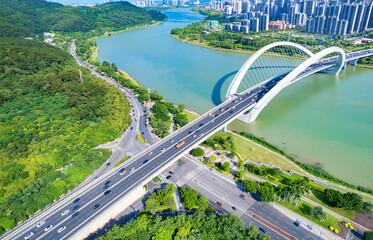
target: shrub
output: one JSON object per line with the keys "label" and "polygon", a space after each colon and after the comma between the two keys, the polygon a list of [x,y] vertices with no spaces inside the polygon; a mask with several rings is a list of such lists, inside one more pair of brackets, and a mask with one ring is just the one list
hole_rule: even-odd
{"label": "shrub", "polygon": [[205,153],[203,149],[201,148],[195,148],[194,150],[193,148],[192,155],[193,155],[197,157],[203,156]]}

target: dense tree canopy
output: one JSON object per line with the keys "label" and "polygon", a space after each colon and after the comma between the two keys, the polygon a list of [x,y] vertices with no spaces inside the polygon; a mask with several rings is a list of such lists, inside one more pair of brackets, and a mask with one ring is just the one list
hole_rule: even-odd
{"label": "dense tree canopy", "polygon": [[166,240],[171,239],[203,239],[218,240],[223,239],[228,240],[233,239],[237,240],[242,239],[258,240],[271,239],[266,235],[260,236],[257,228],[253,226],[248,229],[244,228],[245,224],[236,216],[232,214],[219,217],[213,214],[206,215],[204,212],[199,212],[192,215],[187,216],[183,214],[174,217],[170,217],[163,219],[159,216],[149,216],[145,214],[140,215],[134,220],[122,226],[114,226],[106,235],[98,238],[102,240],[141,239],[143,240],[152,239]]}

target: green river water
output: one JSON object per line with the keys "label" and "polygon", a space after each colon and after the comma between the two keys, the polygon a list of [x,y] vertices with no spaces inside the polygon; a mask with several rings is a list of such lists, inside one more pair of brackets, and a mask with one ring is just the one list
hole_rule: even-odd
{"label": "green river water", "polygon": [[[289,86],[273,99],[254,122],[249,124],[238,121],[233,122],[229,127],[238,131],[247,131],[264,138],[268,141],[278,146],[299,160],[311,163],[318,163],[329,172],[337,177],[354,184],[373,187],[373,69],[349,66],[337,76],[325,74],[316,74]],[[183,103],[190,108],[202,114],[221,102],[234,75],[251,54],[246,54],[212,50],[180,42],[169,36],[171,29],[184,27],[189,24],[204,19],[200,14],[190,12],[186,9],[178,9],[164,12],[168,17],[167,21],[154,27],[135,30],[116,34],[97,40],[99,48],[99,61],[115,62],[118,67],[127,71],[137,79],[147,88],[156,90],[168,100],[175,103]]]}

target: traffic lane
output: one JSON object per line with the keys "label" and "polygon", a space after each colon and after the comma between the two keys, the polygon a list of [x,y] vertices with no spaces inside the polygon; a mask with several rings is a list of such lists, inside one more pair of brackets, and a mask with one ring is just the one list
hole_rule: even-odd
{"label": "traffic lane", "polygon": [[[262,228],[266,230],[267,232],[266,234],[272,238],[278,240],[278,239],[285,240],[287,239],[267,226],[257,220],[248,214],[238,209],[237,211],[233,211],[232,209],[227,209],[224,205],[222,206],[217,205],[215,201],[215,204],[213,201],[209,200],[209,206],[213,208],[218,214],[223,215],[232,213],[233,214],[237,215],[246,225],[246,227],[251,227],[249,226],[253,225],[258,228]],[[263,236],[264,232],[258,229],[259,233]]]}

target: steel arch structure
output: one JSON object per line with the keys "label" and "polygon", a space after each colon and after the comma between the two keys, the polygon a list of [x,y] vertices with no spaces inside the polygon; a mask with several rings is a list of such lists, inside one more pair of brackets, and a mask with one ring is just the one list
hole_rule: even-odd
{"label": "steel arch structure", "polygon": [[260,49],[252,55],[250,57],[243,65],[238,72],[232,81],[228,89],[226,96],[226,100],[228,100],[232,97],[233,97],[235,93],[237,93],[238,88],[244,76],[248,70],[259,57],[267,51],[272,48],[280,46],[288,46],[296,48],[304,52],[308,57],[312,57],[314,54],[306,48],[298,44],[290,42],[277,42],[267,45]]}
{"label": "steel arch structure", "polygon": [[255,61],[261,55],[268,50],[273,47],[282,45],[291,46],[297,48],[305,53],[309,58],[297,67],[287,73],[285,77],[281,80],[269,91],[256,103],[248,114],[248,118],[245,119],[250,123],[250,122],[254,121],[267,104],[280,92],[286,87],[291,84],[295,78],[313,64],[320,63],[320,60],[326,56],[334,53],[338,53],[338,62],[334,68],[329,70],[327,69],[323,71],[330,74],[338,74],[341,69],[343,68],[346,61],[346,55],[343,49],[336,47],[331,47],[323,50],[316,54],[311,53],[309,50],[297,44],[289,42],[278,42],[266,46],[259,50],[250,57],[241,68],[233,80],[228,89],[226,96],[226,100],[228,100],[234,96],[237,92],[238,87],[240,84],[246,72]]}

